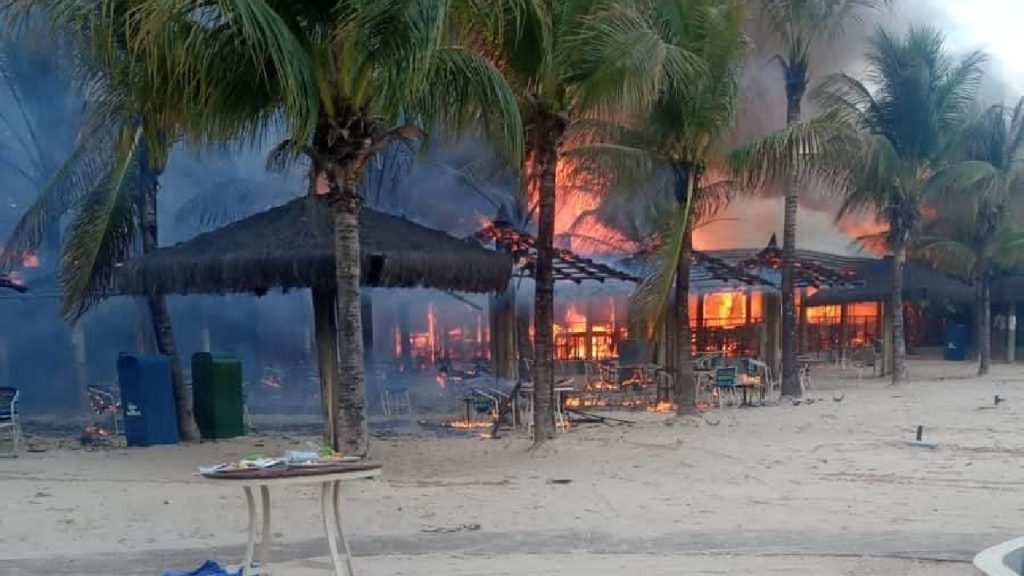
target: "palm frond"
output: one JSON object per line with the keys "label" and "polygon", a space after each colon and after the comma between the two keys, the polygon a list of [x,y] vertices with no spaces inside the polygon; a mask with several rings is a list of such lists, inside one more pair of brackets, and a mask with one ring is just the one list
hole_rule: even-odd
{"label": "palm frond", "polygon": [[654,319],[654,326],[662,325],[668,311],[672,296],[679,258],[687,234],[692,233],[689,229],[686,205],[676,207],[667,222],[661,237],[661,244],[651,270],[640,282],[630,299],[630,305],[642,318]]}
{"label": "palm frond", "polygon": [[4,243],[4,248],[0,254],[0,270],[10,269],[20,263],[25,254],[38,249],[43,240],[45,231],[78,204],[79,200],[97,185],[110,166],[109,153],[113,141],[108,132],[86,134],[79,140],[71,154],[49,179],[33,203],[22,216]]}
{"label": "palm frond", "polygon": [[141,142],[143,137],[141,128],[123,133],[117,148],[117,157],[105,178],[86,195],[71,227],[61,260],[60,275],[62,287],[62,313],[71,320],[78,320],[98,298],[111,288],[117,264],[125,259],[130,252],[137,229],[135,225],[138,205],[138,161]]}

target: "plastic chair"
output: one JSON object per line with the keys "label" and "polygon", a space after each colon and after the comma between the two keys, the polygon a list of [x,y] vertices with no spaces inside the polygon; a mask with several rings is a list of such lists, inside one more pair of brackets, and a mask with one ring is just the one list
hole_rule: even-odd
{"label": "plastic chair", "polygon": [[12,387],[0,387],[0,429],[6,429],[10,431],[12,448],[10,455],[16,457],[18,444],[22,436],[18,412],[19,389]]}
{"label": "plastic chair", "polygon": [[385,415],[390,416],[405,414],[412,414],[411,399],[409,389],[405,387],[390,386],[383,389],[381,393],[381,401],[382,409]]}
{"label": "plastic chair", "polygon": [[720,367],[715,370],[715,380],[714,384],[718,393],[719,409],[724,408],[725,396],[727,393],[731,396],[734,404],[738,404],[737,391],[737,368],[733,366],[731,367]]}

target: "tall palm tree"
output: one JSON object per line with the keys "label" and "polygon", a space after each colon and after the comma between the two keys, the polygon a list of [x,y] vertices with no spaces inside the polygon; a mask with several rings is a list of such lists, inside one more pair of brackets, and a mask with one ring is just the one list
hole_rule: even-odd
{"label": "tall palm tree", "polygon": [[622,118],[647,109],[662,90],[683,84],[701,70],[698,58],[665,37],[673,19],[686,17],[685,2],[666,3],[653,0],[554,0],[542,3],[529,0],[512,0],[492,4],[502,15],[496,21],[504,23],[485,39],[497,47],[494,57],[517,90],[525,128],[526,159],[523,175],[537,195],[538,253],[535,277],[534,330],[535,334],[534,393],[534,440],[537,445],[554,436],[555,429],[553,405],[553,266],[556,187],[564,144],[580,124],[594,118]]}
{"label": "tall palm tree", "polygon": [[[142,75],[125,46],[126,39],[117,20],[93,19],[103,7],[61,2],[38,6],[55,37],[81,39],[82,54],[75,60],[87,99],[86,112],[72,151],[51,176],[12,232],[2,266],[42,243],[45,230],[58,226],[61,217],[72,212],[74,216],[62,249],[59,273],[62,287],[61,310],[67,319],[77,322],[99,298],[110,291],[117,264],[125,259],[137,244],[145,254],[158,246],[157,203],[158,184],[177,134],[173,115],[155,78]],[[158,351],[170,359],[180,434],[187,441],[198,437],[165,297],[159,295],[146,298]],[[3,4],[13,22],[34,21],[36,2],[9,0]],[[88,39],[108,38],[111,44],[105,50],[91,49],[99,46]]]}
{"label": "tall palm tree", "polygon": [[368,450],[360,305],[359,213],[364,200],[361,188],[366,165],[392,143],[419,138],[423,129],[444,125],[453,133],[477,124],[493,135],[511,160],[518,163],[522,146],[522,133],[516,100],[498,71],[488,60],[459,42],[477,13],[476,3],[439,0],[363,0],[307,2],[271,0],[255,3],[191,0],[173,3],[148,0],[130,8],[130,46],[153,76],[160,77],[185,118],[181,125],[186,135],[204,141],[260,135],[280,123],[290,136],[271,154],[271,163],[280,166],[304,157],[332,209],[335,233],[338,339],[336,443],[347,453],[365,455]]}
{"label": "tall palm tree", "polygon": [[[787,125],[791,127],[801,120],[802,104],[810,82],[813,51],[820,40],[834,38],[842,33],[845,26],[862,17],[864,13],[889,3],[892,0],[760,0],[762,20],[782,45],[782,53],[774,56],[781,66],[785,83],[787,106],[786,111]],[[782,271],[782,394],[798,398],[801,392],[796,362],[798,346],[794,275],[797,217],[799,203],[800,183],[797,172],[793,171],[787,179],[784,219]]]}
{"label": "tall palm tree", "polygon": [[894,268],[891,306],[894,353],[892,382],[897,385],[905,376],[905,343],[902,285],[907,253],[920,224],[922,201],[937,172],[941,172],[948,156],[951,140],[964,124],[982,78],[985,56],[978,51],[954,59],[947,52],[943,35],[930,27],[913,27],[902,36],[879,29],[871,39],[867,59],[869,69],[866,83],[844,74],[834,75],[823,85],[822,103],[843,116],[862,134],[863,142],[860,152],[847,160],[847,194],[836,218],[871,209],[889,226],[886,240],[893,257]]}
{"label": "tall palm tree", "polygon": [[993,105],[970,122],[955,142],[958,149],[957,160],[936,172],[925,189],[926,199],[938,207],[937,237],[933,236],[923,239],[921,252],[944,263],[958,263],[965,265],[978,290],[978,321],[979,375],[988,374],[991,361],[991,314],[990,281],[997,266],[1016,264],[1009,260],[1019,252],[1019,235],[1010,215],[1019,214],[1024,200],[1024,97],[1013,106]]}
{"label": "tall palm tree", "polygon": [[[699,57],[707,72],[687,84],[666,87],[639,128],[620,128],[613,142],[585,144],[574,150],[574,154],[597,162],[600,169],[602,160],[612,173],[625,174],[634,179],[642,172],[661,170],[669,177],[660,181],[670,187],[675,203],[670,229],[662,234],[662,263],[638,290],[638,296],[653,308],[659,320],[664,318],[670,302],[675,302],[671,315],[676,341],[672,364],[675,369],[675,396],[677,414],[686,414],[695,410],[689,313],[689,274],[693,252],[692,239],[694,224],[710,218],[727,203],[735,191],[732,179],[719,177],[724,167],[715,165],[720,157],[722,140],[731,127],[737,98],[738,76],[746,50],[744,2],[735,1],[692,0],[671,4],[661,4],[656,10],[664,12],[664,35],[673,46]],[[623,160],[633,166],[621,166]],[[671,298],[673,282],[676,291]]]}

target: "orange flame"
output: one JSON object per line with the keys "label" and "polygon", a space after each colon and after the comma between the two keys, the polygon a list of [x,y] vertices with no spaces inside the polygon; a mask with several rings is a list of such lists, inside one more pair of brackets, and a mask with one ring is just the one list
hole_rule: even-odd
{"label": "orange flame", "polygon": [[22,266],[25,268],[38,268],[40,265],[40,260],[36,252],[30,251],[25,253],[22,257]]}

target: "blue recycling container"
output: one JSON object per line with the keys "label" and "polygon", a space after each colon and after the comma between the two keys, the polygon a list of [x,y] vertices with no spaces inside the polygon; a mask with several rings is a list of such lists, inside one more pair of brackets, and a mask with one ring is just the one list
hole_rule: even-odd
{"label": "blue recycling container", "polygon": [[965,361],[967,357],[968,337],[967,326],[962,324],[947,324],[945,331],[945,340],[944,359],[948,361]]}
{"label": "blue recycling container", "polygon": [[179,443],[179,434],[173,388],[173,381],[169,359],[162,355],[142,355],[138,356],[123,354],[119,357],[117,366],[121,393],[121,402],[127,446],[147,446]]}

